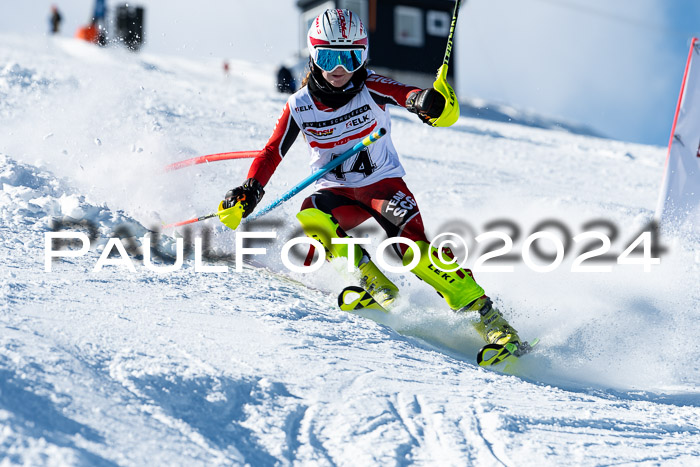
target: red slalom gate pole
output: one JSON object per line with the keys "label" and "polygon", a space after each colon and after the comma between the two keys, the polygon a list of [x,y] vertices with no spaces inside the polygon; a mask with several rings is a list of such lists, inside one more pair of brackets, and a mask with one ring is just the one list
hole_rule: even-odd
{"label": "red slalom gate pole", "polygon": [[240,159],[247,158],[253,158],[257,156],[260,151],[238,151],[236,152],[230,152],[222,153],[200,156],[170,164],[165,167],[163,171],[168,172],[180,169],[186,167],[199,164],[224,160]]}

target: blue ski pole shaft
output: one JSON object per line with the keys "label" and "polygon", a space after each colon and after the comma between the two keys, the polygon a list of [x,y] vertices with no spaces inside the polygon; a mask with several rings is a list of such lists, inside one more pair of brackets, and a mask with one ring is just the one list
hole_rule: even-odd
{"label": "blue ski pole shaft", "polygon": [[317,171],[313,173],[269,205],[247,217],[243,222],[247,222],[261,217],[291,198],[310,185],[322,177],[327,173],[340,165],[348,159],[376,141],[386,134],[386,129],[382,128],[372,133],[350,149],[334,159]]}

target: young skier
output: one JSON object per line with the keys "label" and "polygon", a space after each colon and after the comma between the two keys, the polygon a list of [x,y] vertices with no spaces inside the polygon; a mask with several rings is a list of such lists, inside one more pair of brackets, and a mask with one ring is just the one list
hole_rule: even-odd
{"label": "young skier", "polygon": [[[417,202],[401,177],[406,175],[390,138],[390,117],[386,105],[399,105],[416,114],[424,122],[440,117],[446,106],[444,97],[433,88],[423,89],[408,86],[367,70],[368,42],[366,31],[359,17],[348,10],[328,9],[312,22],[307,38],[310,72],[303,87],[289,98],[268,143],[251,165],[246,182],[226,193],[223,207],[228,208],[241,202],[244,218],[252,213],[264,194],[264,187],[298,135],[302,132],[311,155],[311,169],[318,169],[377,129],[386,127],[388,134],[317,181],[317,191],[304,200],[297,217],[306,233],[323,244],[328,259],[339,257],[353,258],[364,288],[383,306],[391,305],[399,290],[374,264],[365,250],[358,246],[331,244],[331,238],[347,237],[347,232],[372,216],[390,237],[404,237],[415,242],[421,249],[420,261],[411,271],[435,289],[453,310],[461,312],[477,311],[481,315],[476,329],[488,343],[521,343],[517,333],[502,316],[468,270],[460,269],[453,272],[438,272],[431,265],[431,258],[436,266],[448,270],[455,267],[441,261],[436,248],[429,246]],[[411,263],[415,253],[405,245],[394,246],[405,266]]]}

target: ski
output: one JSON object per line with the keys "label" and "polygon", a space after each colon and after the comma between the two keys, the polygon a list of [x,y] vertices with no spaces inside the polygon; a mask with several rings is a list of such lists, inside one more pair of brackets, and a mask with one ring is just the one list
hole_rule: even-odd
{"label": "ski", "polygon": [[341,310],[350,312],[369,309],[381,311],[385,313],[389,312],[377,302],[371,295],[371,294],[361,287],[357,286],[348,286],[342,290],[338,297],[338,304]]}
{"label": "ski", "polygon": [[538,344],[540,338],[536,338],[530,343],[524,342],[519,346],[512,343],[508,343],[504,345],[496,344],[487,344],[480,349],[477,355],[477,365],[484,367],[498,365],[504,362],[514,363],[519,358],[528,353]]}
{"label": "ski", "polygon": [[[512,363],[516,362],[519,358],[528,353],[538,344],[540,338],[536,338],[531,343],[523,342],[518,346],[512,343],[508,343],[504,345],[496,344],[487,344],[482,347],[477,354],[477,365],[484,367],[491,367],[508,369]],[[343,289],[338,296],[338,305],[341,310],[349,312],[356,312],[364,310],[377,310],[387,314],[389,311],[380,305],[364,288],[357,286],[348,286]]]}

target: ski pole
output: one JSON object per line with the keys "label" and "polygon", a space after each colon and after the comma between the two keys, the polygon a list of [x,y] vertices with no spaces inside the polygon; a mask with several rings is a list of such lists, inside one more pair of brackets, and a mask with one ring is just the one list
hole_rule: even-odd
{"label": "ski pole", "polygon": [[335,158],[317,171],[313,173],[269,205],[247,217],[244,222],[247,222],[256,219],[266,214],[278,206],[291,198],[310,185],[314,182],[321,178],[327,173],[340,165],[348,159],[376,141],[386,134],[386,128],[381,128],[363,139],[350,149]]}
{"label": "ski pole", "polygon": [[233,216],[238,218],[239,223],[242,216],[242,212],[243,208],[239,203],[229,208],[224,209],[223,206],[223,201],[222,201],[217,212],[194,218],[187,220],[169,224],[163,224],[162,228],[164,229],[171,228],[194,223],[215,217],[229,216]]}
{"label": "ski pole", "polygon": [[176,227],[189,224],[194,223],[208,219],[219,215],[219,213],[212,213],[203,216],[187,220],[169,224],[165,224],[161,227],[164,229]]}
{"label": "ski pole", "polygon": [[455,31],[461,0],[457,0],[454,7],[450,30],[448,37],[443,63],[446,67],[449,63],[450,58],[453,44],[453,39]]}
{"label": "ski pole", "polygon": [[448,37],[443,63],[438,70],[436,79],[432,86],[445,97],[445,109],[439,117],[430,120],[430,124],[435,127],[447,127],[452,125],[458,120],[460,112],[455,93],[453,89],[447,81],[447,75],[448,67],[453,45],[453,41],[461,0],[457,0],[455,4],[450,30]]}
{"label": "ski pole", "polygon": [[[382,128],[372,133],[350,149],[334,159],[317,171],[312,174],[265,208],[253,214],[244,220],[246,222],[258,218],[272,210],[284,202],[288,200],[331,170],[337,167],[351,157],[376,141],[386,134],[386,129]],[[194,223],[225,214],[234,215],[236,206],[223,210],[220,204],[220,211],[184,221],[163,225],[163,229],[181,226]],[[231,223],[237,226],[237,222]],[[238,212],[243,213],[239,208]]]}
{"label": "ski pole", "polygon": [[217,161],[226,160],[248,158],[255,158],[259,153],[259,151],[238,151],[236,152],[229,152],[200,156],[177,162],[167,165],[164,169],[165,172],[176,170],[193,165]]}

